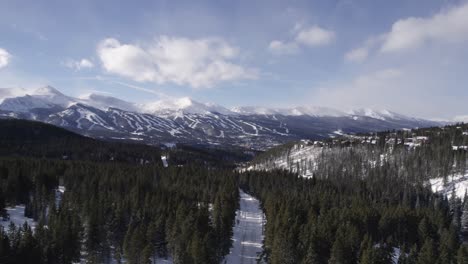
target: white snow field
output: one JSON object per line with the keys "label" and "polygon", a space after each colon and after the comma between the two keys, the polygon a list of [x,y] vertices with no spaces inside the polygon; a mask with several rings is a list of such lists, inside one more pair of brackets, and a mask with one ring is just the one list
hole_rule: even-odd
{"label": "white snow field", "polygon": [[262,251],[263,233],[264,214],[260,207],[259,201],[250,195],[240,190],[240,208],[236,213],[235,226],[233,230],[233,245],[230,252],[222,263],[233,264],[257,264],[257,258]]}
{"label": "white snow field", "polygon": [[13,222],[16,226],[17,227],[21,227],[26,221],[33,231],[34,230],[37,224],[32,218],[28,218],[24,216],[25,209],[25,205],[18,205],[14,207],[6,207],[7,214],[9,215],[10,219],[6,221],[2,221],[0,218],[0,225],[3,227],[5,231],[9,230],[10,221],[11,222]]}
{"label": "white snow field", "polygon": [[459,174],[451,175],[447,177],[447,181],[444,185],[444,181],[442,177],[438,178],[430,179],[429,183],[433,192],[437,192],[446,195],[450,199],[454,191],[456,197],[463,199],[465,194],[468,190],[468,171],[463,174]]}

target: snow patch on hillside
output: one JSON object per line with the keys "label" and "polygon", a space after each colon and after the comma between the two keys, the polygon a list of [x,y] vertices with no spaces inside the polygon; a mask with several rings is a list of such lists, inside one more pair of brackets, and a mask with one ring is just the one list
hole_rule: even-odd
{"label": "snow patch on hillside", "polygon": [[468,171],[464,174],[458,174],[452,175],[447,177],[445,184],[443,177],[431,179],[428,181],[433,192],[441,193],[446,196],[450,199],[453,193],[455,193],[456,197],[463,199],[465,194],[468,190]]}
{"label": "snow patch on hillside", "polygon": [[277,169],[288,170],[294,173],[298,173],[301,177],[312,177],[314,172],[317,168],[317,159],[323,151],[322,147],[315,144],[311,145],[306,141],[300,143],[293,146],[289,151],[285,151],[283,155],[279,156],[267,161],[251,165],[247,170],[272,170]]}

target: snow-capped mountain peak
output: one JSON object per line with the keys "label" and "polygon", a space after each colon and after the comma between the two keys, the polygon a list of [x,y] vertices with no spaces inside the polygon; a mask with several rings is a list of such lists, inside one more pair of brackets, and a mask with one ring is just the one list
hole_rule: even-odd
{"label": "snow-capped mountain peak", "polygon": [[331,116],[336,117],[345,115],[345,113],[339,110],[327,107],[315,106],[302,106],[304,107],[299,107],[293,108],[293,112],[294,111],[299,115],[322,116]]}
{"label": "snow-capped mountain peak", "polygon": [[357,116],[362,116],[369,117],[381,120],[396,119],[412,119],[412,118],[393,112],[385,109],[381,110],[379,110],[368,108],[358,108],[360,109],[356,109],[348,111],[349,116],[350,115]]}
{"label": "snow-capped mountain peak", "polygon": [[306,115],[313,116],[342,116],[346,115],[345,113],[333,108],[314,106],[305,106],[290,108],[271,108],[251,106],[244,107],[235,107],[231,109],[234,112],[243,115],[273,115],[296,116]]}
{"label": "snow-capped mountain peak", "polygon": [[170,99],[165,99],[150,103],[139,105],[142,112],[152,113],[153,114],[167,116],[175,113],[196,114],[204,114],[213,113],[230,114],[231,111],[221,106],[216,104],[202,103],[196,101],[188,97],[184,97],[180,98]]}
{"label": "snow-capped mountain peak", "polygon": [[25,89],[11,89],[3,90],[0,94],[4,93],[3,94],[4,98],[0,103],[0,109],[4,110],[22,112],[27,112],[32,109],[42,108],[45,109],[52,108],[58,106],[63,107],[67,107],[71,104],[75,102],[73,98],[66,96],[56,89],[50,86],[46,86],[37,89],[31,92]]}
{"label": "snow-capped mountain peak", "polygon": [[46,86],[38,88],[31,93],[31,97],[39,99],[44,100],[44,103],[66,107],[73,103],[77,102],[76,101],[75,99],[67,96],[62,93],[53,87],[51,86]]}
{"label": "snow-capped mountain peak", "polygon": [[139,110],[136,104],[119,99],[114,97],[96,93],[92,93],[80,97],[80,102],[94,107],[102,110],[106,110],[109,108],[115,108],[123,110],[136,112]]}
{"label": "snow-capped mountain peak", "polygon": [[23,96],[27,94],[28,92],[26,89],[22,88],[0,88],[0,105],[5,99],[9,98]]}
{"label": "snow-capped mountain peak", "polygon": [[46,96],[64,96],[62,93],[53,87],[51,86],[44,86],[34,90],[31,94],[31,95]]}

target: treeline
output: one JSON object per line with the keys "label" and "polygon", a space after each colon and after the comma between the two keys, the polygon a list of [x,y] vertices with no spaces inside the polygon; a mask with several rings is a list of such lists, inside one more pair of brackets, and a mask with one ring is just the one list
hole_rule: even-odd
{"label": "treeline", "polygon": [[85,160],[101,162],[111,161],[137,164],[149,162],[156,163],[161,163],[160,159],[161,153],[159,149],[141,144],[129,144],[114,142],[108,142],[97,140],[83,136],[55,126],[43,123],[23,120],[11,119],[0,119],[0,156],[45,158],[52,159],[75,160]]}
{"label": "treeline", "polygon": [[[172,258],[175,263],[218,263],[224,255],[228,253],[231,244],[232,226],[238,202],[237,177],[229,171],[209,169],[193,166],[163,168],[157,165],[133,165],[118,163],[102,163],[37,159],[1,158],[0,163],[0,199],[2,206],[26,203],[26,214],[39,222],[34,233],[26,226],[0,232],[0,261],[7,263],[71,263],[84,259],[90,263],[108,263],[112,261],[131,263],[146,263],[157,258]],[[61,183],[67,188],[60,200],[56,199],[55,188]]]}

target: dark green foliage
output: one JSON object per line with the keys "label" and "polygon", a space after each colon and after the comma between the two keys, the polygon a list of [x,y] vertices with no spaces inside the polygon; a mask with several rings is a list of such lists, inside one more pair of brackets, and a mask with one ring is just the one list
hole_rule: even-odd
{"label": "dark green foliage", "polygon": [[[44,263],[71,263],[83,257],[94,263],[106,263],[113,258],[118,259],[124,257],[128,263],[145,263],[157,257],[173,257],[176,263],[218,263],[222,257],[228,253],[231,245],[232,227],[238,200],[237,176],[230,171],[210,170],[195,166],[161,168],[154,165],[139,166],[117,163],[103,163],[25,159],[0,159],[0,167],[15,173],[11,177],[17,178],[21,175],[28,175],[24,184],[17,184],[14,188],[6,189],[9,184],[8,178],[0,181],[0,190],[9,191],[5,198],[14,205],[17,201],[26,202],[30,214],[41,223],[33,235],[28,236],[27,232],[13,232],[7,236],[11,242],[3,244],[6,251],[13,251],[15,255],[29,255],[20,249],[33,246],[38,249],[30,251],[40,256],[34,260],[42,259]],[[67,190],[57,208],[54,191],[58,182],[63,182]],[[27,198],[17,198],[18,193],[25,193]],[[80,256],[81,247],[86,251],[86,256]],[[21,243],[24,238],[29,243]],[[10,244],[10,250],[5,247]]]}
{"label": "dark green foliage", "polygon": [[[265,245],[269,263],[328,263],[332,264],[359,263],[391,263],[395,248],[401,249],[404,255],[401,259],[401,263],[422,263],[431,259],[431,263],[444,263],[452,263],[460,244],[455,227],[451,225],[448,204],[443,199],[419,184],[409,185],[404,181],[395,181],[390,178],[375,175],[371,178],[358,179],[337,177],[329,177],[325,179],[305,179],[284,171],[273,171],[271,172],[248,172],[241,175],[241,186],[260,198],[267,217]],[[393,192],[385,191],[391,183]],[[409,251],[415,244],[416,252]]]}
{"label": "dark green foliage", "polygon": [[[159,160],[160,151],[150,147],[100,142],[51,127],[33,123],[24,131],[15,127],[20,121],[7,121],[7,129],[19,132],[18,136],[0,138],[0,153],[10,156],[0,158],[0,214],[4,214],[5,206],[26,203],[26,214],[40,223],[33,233],[27,225],[0,231],[0,263],[73,263],[83,258],[90,263],[107,263],[113,260],[128,263],[149,263],[157,258],[171,257],[175,263],[218,263],[229,252],[239,187],[259,198],[267,218],[263,259],[278,264],[308,263],[313,264],[390,263],[396,250],[402,251],[397,262],[403,264],[434,263],[468,263],[468,250],[462,242],[468,235],[468,199],[446,198],[431,191],[426,184],[428,179],[466,171],[466,150],[452,150],[452,145],[467,145],[466,126],[425,129],[408,132],[387,132],[374,135],[375,144],[362,143],[362,139],[334,139],[324,143],[326,151],[318,158],[313,178],[306,179],[284,171],[255,172],[251,171],[238,175],[230,170],[234,162],[242,158],[241,152],[229,158],[229,152],[186,148],[167,151],[177,166],[162,167]],[[431,142],[409,150],[401,140],[388,144],[388,140],[406,138],[410,136],[428,136]],[[57,204],[54,190],[59,184],[67,187],[61,201]],[[279,147],[273,153],[286,154],[289,148]],[[274,157],[267,153],[258,159],[270,160]],[[52,134],[41,142],[40,134]]]}

